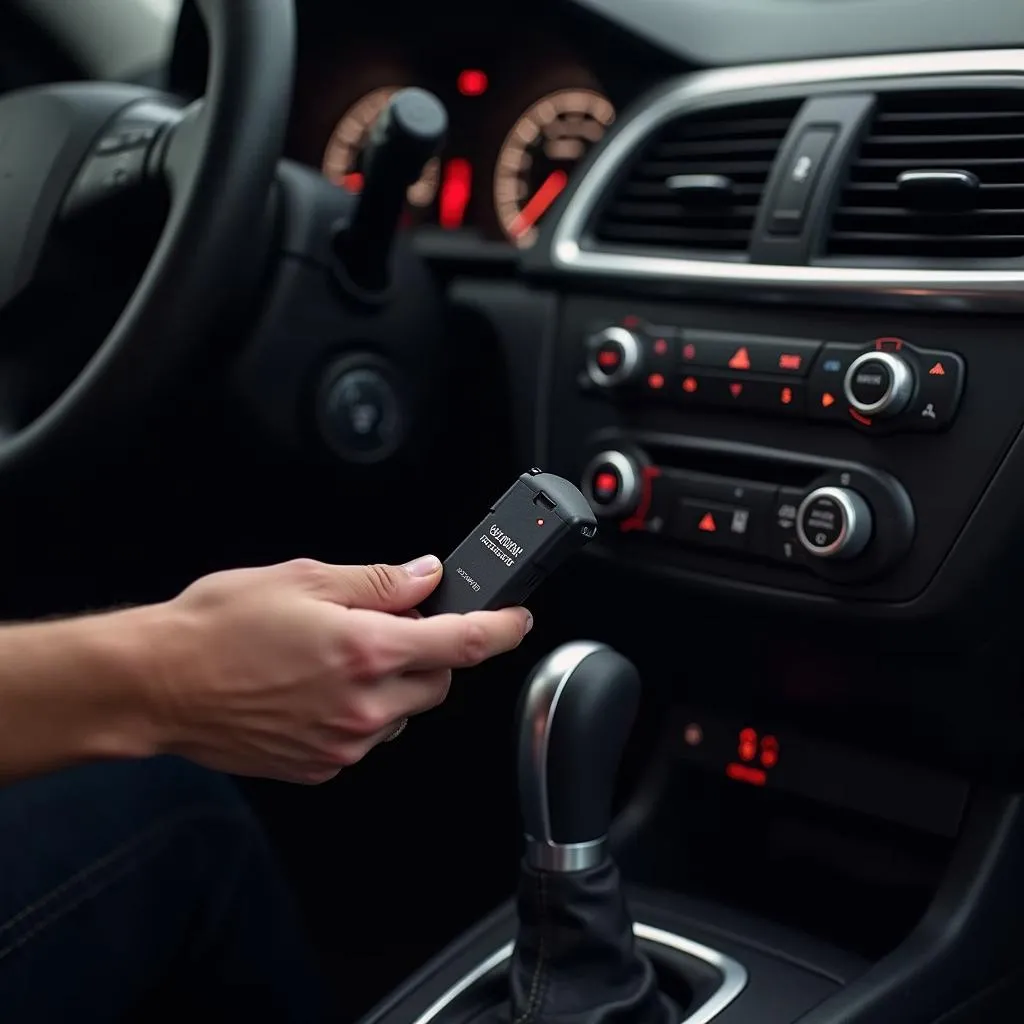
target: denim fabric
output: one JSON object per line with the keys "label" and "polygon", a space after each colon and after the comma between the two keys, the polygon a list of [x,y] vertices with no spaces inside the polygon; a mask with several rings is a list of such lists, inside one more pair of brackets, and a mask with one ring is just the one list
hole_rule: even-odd
{"label": "denim fabric", "polygon": [[326,1019],[321,988],[287,893],[261,829],[231,781],[174,758],[88,766],[0,788],[0,1022],[34,1024],[209,1019],[306,1024]]}

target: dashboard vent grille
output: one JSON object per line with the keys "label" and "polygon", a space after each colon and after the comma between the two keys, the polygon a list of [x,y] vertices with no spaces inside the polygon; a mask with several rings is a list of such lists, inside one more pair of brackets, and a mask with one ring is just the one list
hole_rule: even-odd
{"label": "dashboard vent grille", "polygon": [[[976,89],[957,92],[898,92],[882,95],[871,126],[852,165],[833,217],[827,247],[828,255],[950,260],[1009,259],[1024,256],[1024,91]],[[939,172],[934,178],[960,171],[961,186],[913,194],[898,182],[914,172]]]}
{"label": "dashboard vent grille", "polygon": [[744,253],[748,248],[760,201],[771,169],[786,134],[802,102],[798,100],[786,100],[710,110],[673,119],[645,142],[600,207],[593,234],[597,241],[680,251],[718,252],[724,255]]}

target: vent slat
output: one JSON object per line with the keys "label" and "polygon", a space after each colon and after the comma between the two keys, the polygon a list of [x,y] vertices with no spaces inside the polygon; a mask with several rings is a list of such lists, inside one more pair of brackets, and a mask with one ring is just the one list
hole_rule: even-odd
{"label": "vent slat", "polygon": [[[881,96],[874,120],[846,177],[832,221],[826,250],[829,255],[929,259],[967,263],[973,260],[1003,260],[1024,258],[1024,91],[971,89],[959,91],[897,92]],[[976,175],[980,185],[965,211],[955,196],[937,197],[930,209],[911,202],[896,184],[902,171],[957,169]]]}
{"label": "vent slat", "polygon": [[[667,250],[727,255],[746,252],[763,192],[777,154],[802,101],[796,100],[759,102],[731,108],[710,110],[679,118],[667,124],[638,150],[624,175],[607,194],[597,214],[592,236],[599,242],[615,242]],[[704,199],[687,201],[665,185],[667,179],[680,175],[727,176],[733,183],[732,193],[718,201]]]}

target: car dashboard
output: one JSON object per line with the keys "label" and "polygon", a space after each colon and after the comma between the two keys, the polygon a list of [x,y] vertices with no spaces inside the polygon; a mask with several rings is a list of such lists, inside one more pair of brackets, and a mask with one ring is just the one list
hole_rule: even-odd
{"label": "car dashboard", "polygon": [[569,181],[576,166],[614,123],[616,115],[657,79],[657,61],[640,59],[649,47],[636,40],[628,61],[608,29],[559,5],[528,3],[487,8],[457,4],[401,15],[348,14],[338,23],[328,10],[311,8],[303,16],[315,29],[303,34],[287,156],[322,172],[341,187],[357,195],[362,183],[362,160],[370,128],[389,97],[399,88],[417,86],[431,91],[446,105],[449,122],[443,148],[408,192],[407,227],[416,232],[424,248],[511,257],[537,242],[539,222]]}
{"label": "car dashboard", "polygon": [[[932,906],[941,922],[922,943],[977,941],[1001,957],[1000,939],[950,925],[980,911],[1006,923],[1000,889],[970,890],[986,856],[1005,857],[1004,833],[1019,836],[1024,733],[1018,618],[1024,511],[1020,323],[1024,299],[1024,17],[1004,0],[880,0],[572,0],[361,7],[302,0],[294,98],[285,158],[356,201],[365,181],[367,147],[376,119],[396,89],[422,87],[442,100],[450,122],[442,147],[408,191],[401,238],[441,285],[445,302],[386,315],[364,308],[339,318],[331,276],[283,251],[281,262],[306,290],[286,308],[269,281],[264,305],[282,317],[248,341],[231,381],[255,438],[271,438],[299,462],[317,446],[317,468],[369,493],[410,481],[408,452],[423,424],[402,389],[436,390],[446,411],[466,403],[479,415],[453,432],[477,445],[470,461],[487,487],[533,464],[578,482],[602,520],[598,540],[536,595],[536,649],[587,636],[608,642],[636,662],[646,683],[628,803],[618,826],[624,868],[645,885],[731,905],[885,964]],[[397,381],[387,411],[408,435],[355,453],[313,398],[324,370]],[[185,5],[169,85],[186,98],[202,94],[203,46]],[[907,971],[923,1004],[941,987],[930,967]],[[476,507],[452,525],[454,542],[480,518]],[[420,350],[419,321],[436,320],[436,338]],[[842,1020],[910,1019],[850,1012]]]}

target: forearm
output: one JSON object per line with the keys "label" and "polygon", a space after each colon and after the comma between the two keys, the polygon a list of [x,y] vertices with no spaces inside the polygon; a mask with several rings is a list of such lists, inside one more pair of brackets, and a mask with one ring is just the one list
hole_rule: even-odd
{"label": "forearm", "polygon": [[0,784],[94,760],[148,756],[158,752],[149,676],[156,658],[152,643],[154,611],[147,608],[45,623],[0,627]]}

